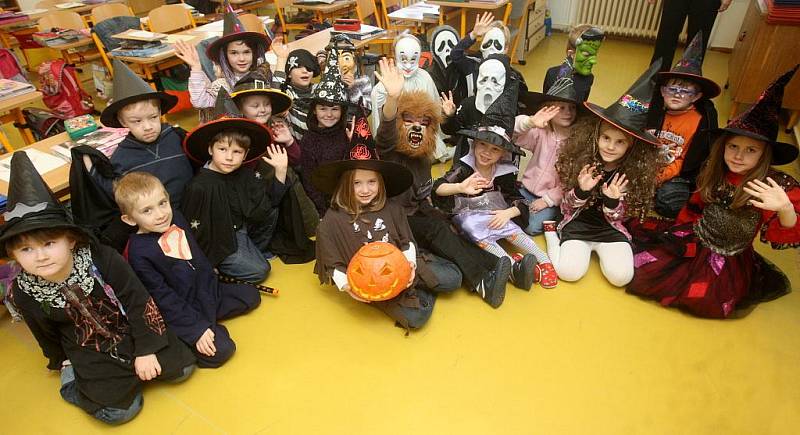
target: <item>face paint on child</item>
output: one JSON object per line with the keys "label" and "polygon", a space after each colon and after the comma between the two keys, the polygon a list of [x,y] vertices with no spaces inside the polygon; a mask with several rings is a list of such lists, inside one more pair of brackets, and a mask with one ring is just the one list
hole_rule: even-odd
{"label": "face paint on child", "polygon": [[576,46],[576,50],[574,58],[574,69],[577,74],[587,76],[591,74],[594,66],[597,62],[597,54],[603,40],[598,40],[596,41],[583,41]]}
{"label": "face paint on child", "polygon": [[397,59],[397,65],[405,77],[409,77],[415,73],[419,67],[419,61],[421,50],[419,42],[415,38],[407,37],[403,37],[395,44],[395,59]]}
{"label": "face paint on child", "polygon": [[604,122],[601,127],[597,141],[598,151],[600,158],[605,164],[605,169],[613,169],[617,166],[633,143],[633,137],[621,130],[611,125]]}
{"label": "face paint on child", "polygon": [[379,176],[377,172],[370,170],[356,169],[354,174],[353,187],[356,198],[361,206],[367,206],[378,196],[380,187]]}
{"label": "face paint on child", "polygon": [[271,101],[267,95],[248,95],[242,97],[241,109],[242,113],[246,118],[255,120],[260,123],[265,124],[269,121],[272,111]]}
{"label": "face paint on child", "polygon": [[123,127],[128,128],[133,136],[142,143],[151,143],[155,141],[159,138],[161,131],[161,113],[159,104],[153,100],[146,100],[130,104],[119,110],[118,115],[119,122]]}
{"label": "face paint on child", "polygon": [[58,283],[65,281],[69,276],[73,267],[73,250],[76,243],[66,236],[62,236],[47,240],[38,240],[32,237],[24,237],[21,244],[11,251],[11,255],[27,273],[38,276],[48,281]]}
{"label": "face paint on child", "polygon": [[473,145],[476,165],[481,168],[487,168],[497,163],[506,152],[503,148],[481,140],[475,139]]}
{"label": "face paint on child", "polygon": [[335,105],[317,104],[314,109],[317,120],[320,127],[327,128],[333,127],[340,121],[342,114],[341,106]]}
{"label": "face paint on child", "polygon": [[163,233],[171,226],[173,213],[167,193],[164,189],[154,189],[146,193],[136,200],[130,213],[122,216],[122,220],[130,225],[138,225],[138,234],[151,233]]}
{"label": "face paint on child", "polygon": [[506,40],[505,33],[499,28],[495,27],[491,29],[484,35],[480,49],[484,60],[493,54],[501,54],[505,53],[507,41]]}
{"label": "face paint on child", "polygon": [[477,87],[475,101],[475,106],[481,113],[485,113],[489,106],[502,94],[506,81],[506,72],[505,65],[497,59],[491,59],[483,62],[479,68],[477,80]]}
{"label": "face paint on child", "polygon": [[726,140],[724,151],[724,160],[729,170],[736,174],[744,175],[757,166],[764,151],[765,144],[763,141],[745,136],[733,136]]}
{"label": "face paint on child", "polygon": [[233,142],[223,141],[217,141],[208,150],[211,156],[211,160],[209,164],[209,169],[222,174],[228,174],[238,169],[241,165],[247,153],[246,149]]}
{"label": "face paint on child", "polygon": [[226,47],[226,56],[228,63],[233,71],[238,74],[243,74],[249,71],[253,63],[253,53],[250,47],[247,46],[242,40],[229,42]]}

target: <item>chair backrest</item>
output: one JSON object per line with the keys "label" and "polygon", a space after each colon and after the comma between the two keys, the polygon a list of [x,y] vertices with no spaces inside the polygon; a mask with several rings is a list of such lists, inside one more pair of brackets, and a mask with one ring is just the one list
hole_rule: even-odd
{"label": "chair backrest", "polygon": [[357,0],[356,5],[356,9],[359,20],[363,23],[374,25],[380,27],[381,23],[374,0]]}
{"label": "chair backrest", "polygon": [[159,33],[171,33],[188,28],[196,27],[194,20],[189,11],[181,4],[172,4],[158,7],[150,11],[148,15],[149,19],[148,24],[151,31]]}
{"label": "chair backrest", "polygon": [[104,20],[118,16],[135,16],[131,8],[125,4],[121,3],[111,3],[107,4],[101,5],[93,9],[91,13],[92,20],[95,24]]}
{"label": "chair backrest", "polygon": [[388,14],[393,12],[404,7],[402,0],[382,0],[381,5],[384,27],[384,28],[388,30],[398,28],[403,26],[392,25],[392,22],[388,15]]}
{"label": "chair backrest", "polygon": [[259,33],[266,34],[265,26],[262,20],[257,16],[253,14],[243,14],[238,16],[239,19],[246,31],[258,32]]}
{"label": "chair backrest", "polygon": [[105,65],[108,70],[112,72],[112,66],[107,56],[107,52],[119,47],[120,40],[113,38],[112,35],[118,34],[130,29],[141,29],[140,21],[138,17],[124,16],[120,16],[107,19],[96,23],[92,30],[92,36]]}
{"label": "chair backrest", "polygon": [[141,15],[160,6],[166,5],[166,0],[137,0],[135,1],[129,1],[131,8],[136,15]]}
{"label": "chair backrest", "polygon": [[48,30],[55,27],[56,28],[78,30],[87,28],[86,24],[79,14],[75,12],[65,11],[52,11],[41,18],[38,22],[38,26],[40,30]]}

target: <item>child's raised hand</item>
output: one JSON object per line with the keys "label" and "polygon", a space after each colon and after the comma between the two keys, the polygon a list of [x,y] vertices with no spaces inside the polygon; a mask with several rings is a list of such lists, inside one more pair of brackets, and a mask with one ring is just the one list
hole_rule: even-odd
{"label": "child's raised hand", "polygon": [[271,45],[272,50],[279,59],[287,59],[290,52],[289,48],[284,39],[284,35],[280,35],[276,36]]}
{"label": "child's raised hand", "polygon": [[375,71],[376,78],[383,84],[388,96],[394,98],[399,97],[402,91],[405,80],[405,78],[400,70],[396,67],[393,59],[388,59],[384,57],[379,60],[379,72]]}
{"label": "child's raised hand", "polygon": [[355,126],[356,118],[354,114],[351,120],[350,127],[346,127],[345,132],[346,130],[346,135],[348,139],[348,141],[352,141],[352,136],[355,129]]}
{"label": "child's raised hand", "polygon": [[534,127],[539,128],[545,128],[549,125],[549,121],[553,119],[559,112],[560,108],[556,106],[545,106],[538,111],[534,115],[529,117],[528,124]]}
{"label": "child's raised hand", "polygon": [[441,92],[441,103],[443,112],[445,116],[449,117],[454,115],[456,111],[456,106],[452,95],[452,91],[447,91],[449,93]]}
{"label": "child's raised hand", "polygon": [[208,327],[201,336],[196,343],[196,349],[202,354],[211,357],[215,356],[216,350],[214,343],[215,333]]}
{"label": "child's raised hand", "polygon": [[263,161],[275,168],[275,177],[280,183],[285,183],[288,164],[288,155],[283,146],[272,144],[270,144],[265,155],[261,157]]}
{"label": "child's raised hand", "polygon": [[134,361],[134,370],[138,377],[143,381],[148,381],[155,378],[161,374],[161,367],[155,354],[149,354],[142,356],[136,357]]}
{"label": "child's raised hand", "polygon": [[594,175],[595,167],[587,164],[581,170],[578,175],[578,184],[581,190],[587,192],[592,190],[602,178],[601,174]]}
{"label": "child's raised hand", "polygon": [[488,225],[487,225],[489,229],[497,230],[502,228],[509,222],[512,217],[508,209],[502,210],[495,210],[491,212],[493,216]]}
{"label": "child's raised hand", "polygon": [[272,125],[273,142],[286,146],[290,146],[294,142],[294,138],[291,131],[289,126],[285,123],[276,123]]}
{"label": "child's raised hand", "polygon": [[746,193],[758,199],[750,199],[749,203],[758,208],[771,211],[793,210],[793,204],[784,190],[772,178],[766,177],[767,183],[756,179],[748,182],[743,188]]}
{"label": "child's raised hand", "polygon": [[460,193],[468,195],[476,195],[480,193],[490,185],[485,178],[481,176],[477,171],[462,181],[459,183]]}
{"label": "child's raised hand", "polygon": [[602,189],[602,193],[607,197],[613,199],[619,199],[624,195],[627,190],[628,180],[624,174],[616,173],[609,182],[603,184]]}
{"label": "child's raised hand", "polygon": [[473,40],[477,40],[477,38],[482,36],[487,33],[490,28],[490,24],[495,20],[494,15],[490,12],[484,12],[483,14],[476,16],[475,24],[472,31],[470,35]]}
{"label": "child's raised hand", "polygon": [[197,49],[195,45],[185,42],[187,41],[179,40],[174,44],[174,48],[176,56],[187,64],[193,70],[200,70],[202,69]]}

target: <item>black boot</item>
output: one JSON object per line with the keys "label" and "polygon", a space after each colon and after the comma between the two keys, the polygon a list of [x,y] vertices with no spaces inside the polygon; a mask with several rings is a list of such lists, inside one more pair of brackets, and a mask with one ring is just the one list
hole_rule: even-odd
{"label": "black boot", "polygon": [[522,255],[518,254],[514,256],[514,262],[511,267],[510,279],[513,284],[517,287],[524,290],[530,290],[534,282],[534,268],[536,264],[536,257],[530,254]]}
{"label": "black boot", "polygon": [[505,286],[511,272],[511,260],[507,257],[503,256],[498,259],[495,269],[487,273],[472,290],[477,292],[482,298],[486,302],[495,309],[502,305],[505,295]]}

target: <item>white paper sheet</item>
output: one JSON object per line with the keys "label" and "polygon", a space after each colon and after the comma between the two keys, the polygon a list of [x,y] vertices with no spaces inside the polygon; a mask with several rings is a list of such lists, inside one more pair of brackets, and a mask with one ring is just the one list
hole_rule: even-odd
{"label": "white paper sheet", "polygon": [[[27,149],[23,151],[15,151],[18,152],[25,152],[33,163],[36,170],[41,175],[68,164],[65,160],[43,152],[36,149]],[[10,176],[10,166],[12,155],[10,155],[6,158],[0,160],[0,179],[6,182],[9,182]]]}

